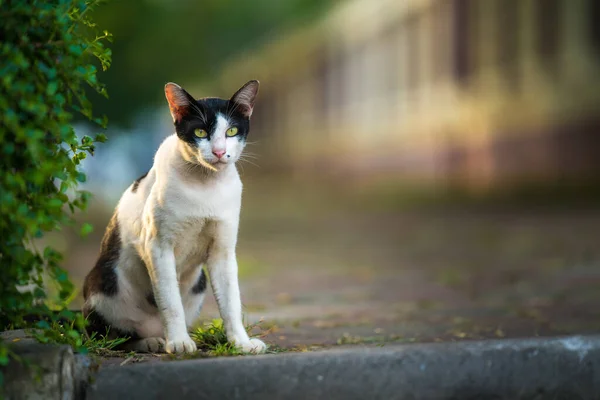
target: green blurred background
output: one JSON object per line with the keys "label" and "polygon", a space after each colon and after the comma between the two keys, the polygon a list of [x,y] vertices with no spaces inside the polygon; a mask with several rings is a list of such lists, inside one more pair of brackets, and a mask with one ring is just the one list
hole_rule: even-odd
{"label": "green blurred background", "polygon": [[[100,78],[107,83],[110,100],[97,99],[96,111],[109,115],[108,140],[84,166],[88,175],[87,189],[95,194],[90,213],[80,218],[93,221],[96,231],[85,240],[65,234],[51,238],[68,254],[67,266],[76,282],[81,281],[96,259],[103,228],[122,192],[152,165],[153,153],[173,128],[162,90],[167,81],[177,82],[197,97],[227,97],[250,78],[262,81],[246,152],[255,158],[239,166],[245,186],[238,255],[246,310],[250,319],[311,320],[307,327],[331,328],[330,340],[352,321],[367,321],[368,330],[380,325],[391,335],[418,335],[401,330],[420,325],[428,338],[453,334],[457,317],[464,321],[484,319],[480,335],[581,331],[598,329],[600,276],[597,238],[600,165],[600,2],[593,0],[311,0],[203,1],[131,0],[110,2],[96,11],[95,19],[115,36],[112,68]],[[304,321],[272,340],[297,336],[297,343],[325,340],[317,334],[303,331]],[[215,315],[214,304],[209,303],[206,316]],[[84,134],[91,128],[82,123],[77,130]],[[414,321],[421,312],[431,318]]]}
{"label": "green blurred background", "polygon": [[[115,35],[116,39],[112,47],[115,56],[113,66],[104,76],[104,81],[111,89],[111,101],[98,100],[97,110],[107,114],[113,125],[131,126],[135,115],[147,108],[163,106],[164,98],[162,87],[167,81],[178,81],[192,86],[208,81],[220,75],[224,66],[230,61],[239,57],[240,52],[259,48],[264,42],[311,21],[323,14],[331,6],[332,0],[297,0],[275,1],[268,0],[246,1],[200,1],[137,0],[125,2],[112,1],[100,8],[95,15],[98,24]],[[207,94],[197,94],[199,98]],[[232,87],[238,82],[232,82]]]}

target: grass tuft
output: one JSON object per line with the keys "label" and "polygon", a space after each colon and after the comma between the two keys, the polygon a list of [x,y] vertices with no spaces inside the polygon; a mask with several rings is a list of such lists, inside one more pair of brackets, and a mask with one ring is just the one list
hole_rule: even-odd
{"label": "grass tuft", "polygon": [[[233,356],[244,354],[231,343],[228,342],[222,319],[213,319],[212,321],[201,326],[192,331],[190,335],[197,345],[199,350],[209,353],[212,356]],[[246,327],[248,333],[254,327],[252,326]]]}
{"label": "grass tuft", "polygon": [[121,337],[111,338],[109,327],[104,335],[94,332],[90,335],[80,332],[76,327],[76,322],[66,323],[55,321],[49,323],[44,321],[44,325],[48,325],[48,328],[43,331],[39,329],[34,329],[31,331],[32,337],[42,343],[54,343],[70,345],[76,351],[85,354],[89,353],[104,356],[109,353],[114,352],[116,348],[127,341],[130,337]]}
{"label": "grass tuft", "polygon": [[[244,354],[231,343],[228,342],[222,319],[214,319],[210,322],[206,323],[192,331],[190,335],[197,345],[198,349],[206,353],[210,356],[235,356]],[[247,333],[252,337],[251,333],[256,327],[262,331],[259,337],[263,337],[270,333],[271,329],[264,330],[261,325],[263,321],[262,320],[257,323],[244,326]],[[266,353],[278,352],[282,352],[282,349],[279,348],[275,349],[269,349]]]}

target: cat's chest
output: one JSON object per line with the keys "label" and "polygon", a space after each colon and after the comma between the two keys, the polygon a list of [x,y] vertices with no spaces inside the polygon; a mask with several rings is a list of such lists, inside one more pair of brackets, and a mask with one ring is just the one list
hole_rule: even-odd
{"label": "cat's chest", "polygon": [[206,261],[208,250],[215,237],[217,224],[236,222],[239,215],[241,200],[241,182],[239,186],[234,182],[227,184],[222,183],[198,185],[172,182],[170,190],[166,191],[162,203],[161,221],[159,229],[163,230],[162,236],[171,238],[174,247],[177,269],[181,271],[185,270],[190,266],[198,265]]}
{"label": "cat's chest", "polygon": [[215,221],[204,219],[191,219],[187,221],[182,221],[175,227],[174,234],[174,253],[178,270],[184,269],[189,265],[198,265],[206,261],[209,248],[213,240],[215,229]]}
{"label": "cat's chest", "polygon": [[234,182],[229,183],[208,184],[177,184],[172,186],[166,194],[164,204],[169,217],[173,219],[175,223],[179,223],[184,226],[188,227],[187,221],[191,220],[202,221],[223,219],[233,215],[238,215],[241,203],[241,185]]}

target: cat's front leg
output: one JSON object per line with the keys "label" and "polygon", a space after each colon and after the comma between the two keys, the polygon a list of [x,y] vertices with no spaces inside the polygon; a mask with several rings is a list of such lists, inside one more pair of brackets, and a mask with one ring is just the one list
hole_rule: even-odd
{"label": "cat's front leg", "polygon": [[244,327],[242,319],[241,300],[238,279],[238,267],[235,255],[235,248],[237,225],[223,223],[219,223],[216,230],[217,234],[209,252],[209,257],[207,264],[214,295],[222,318],[229,342],[233,343],[244,352],[258,354],[266,351],[266,344],[258,339],[249,337]]}
{"label": "cat's front leg", "polygon": [[197,348],[195,342],[191,339],[187,330],[184,309],[178,283],[175,259],[173,247],[158,240],[150,240],[146,247],[150,257],[149,274],[152,284],[155,298],[162,320],[166,338],[165,351],[168,353],[190,353],[195,352]]}

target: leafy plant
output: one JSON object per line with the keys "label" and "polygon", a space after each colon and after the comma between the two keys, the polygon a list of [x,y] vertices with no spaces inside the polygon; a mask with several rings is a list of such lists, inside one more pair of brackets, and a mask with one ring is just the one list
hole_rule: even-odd
{"label": "leafy plant", "polygon": [[[42,316],[38,327],[43,329],[48,340],[56,340],[51,328],[59,318],[73,321],[66,335],[75,341],[83,327],[83,319],[64,311],[74,289],[66,272],[60,266],[62,255],[53,247],[37,248],[44,234],[72,222],[72,215],[76,209],[85,210],[90,193],[77,189],[78,184],[87,178],[77,167],[89,155],[94,155],[96,142],[104,142],[107,138],[102,134],[77,138],[71,123],[78,114],[105,128],[107,118],[94,118],[86,92],[90,89],[106,96],[106,89],[97,79],[97,68],[92,62],[95,57],[103,71],[110,66],[112,52],[104,46],[112,37],[106,30],[100,33],[88,15],[101,0],[42,0],[18,1],[0,0],[0,60],[0,203],[0,309],[0,324],[2,328],[27,326],[24,316],[32,314]],[[44,281],[44,276],[58,288],[58,296],[51,305]],[[9,362],[9,353],[5,343],[0,342],[0,366]],[[83,231],[89,231],[89,226],[84,224]]]}

